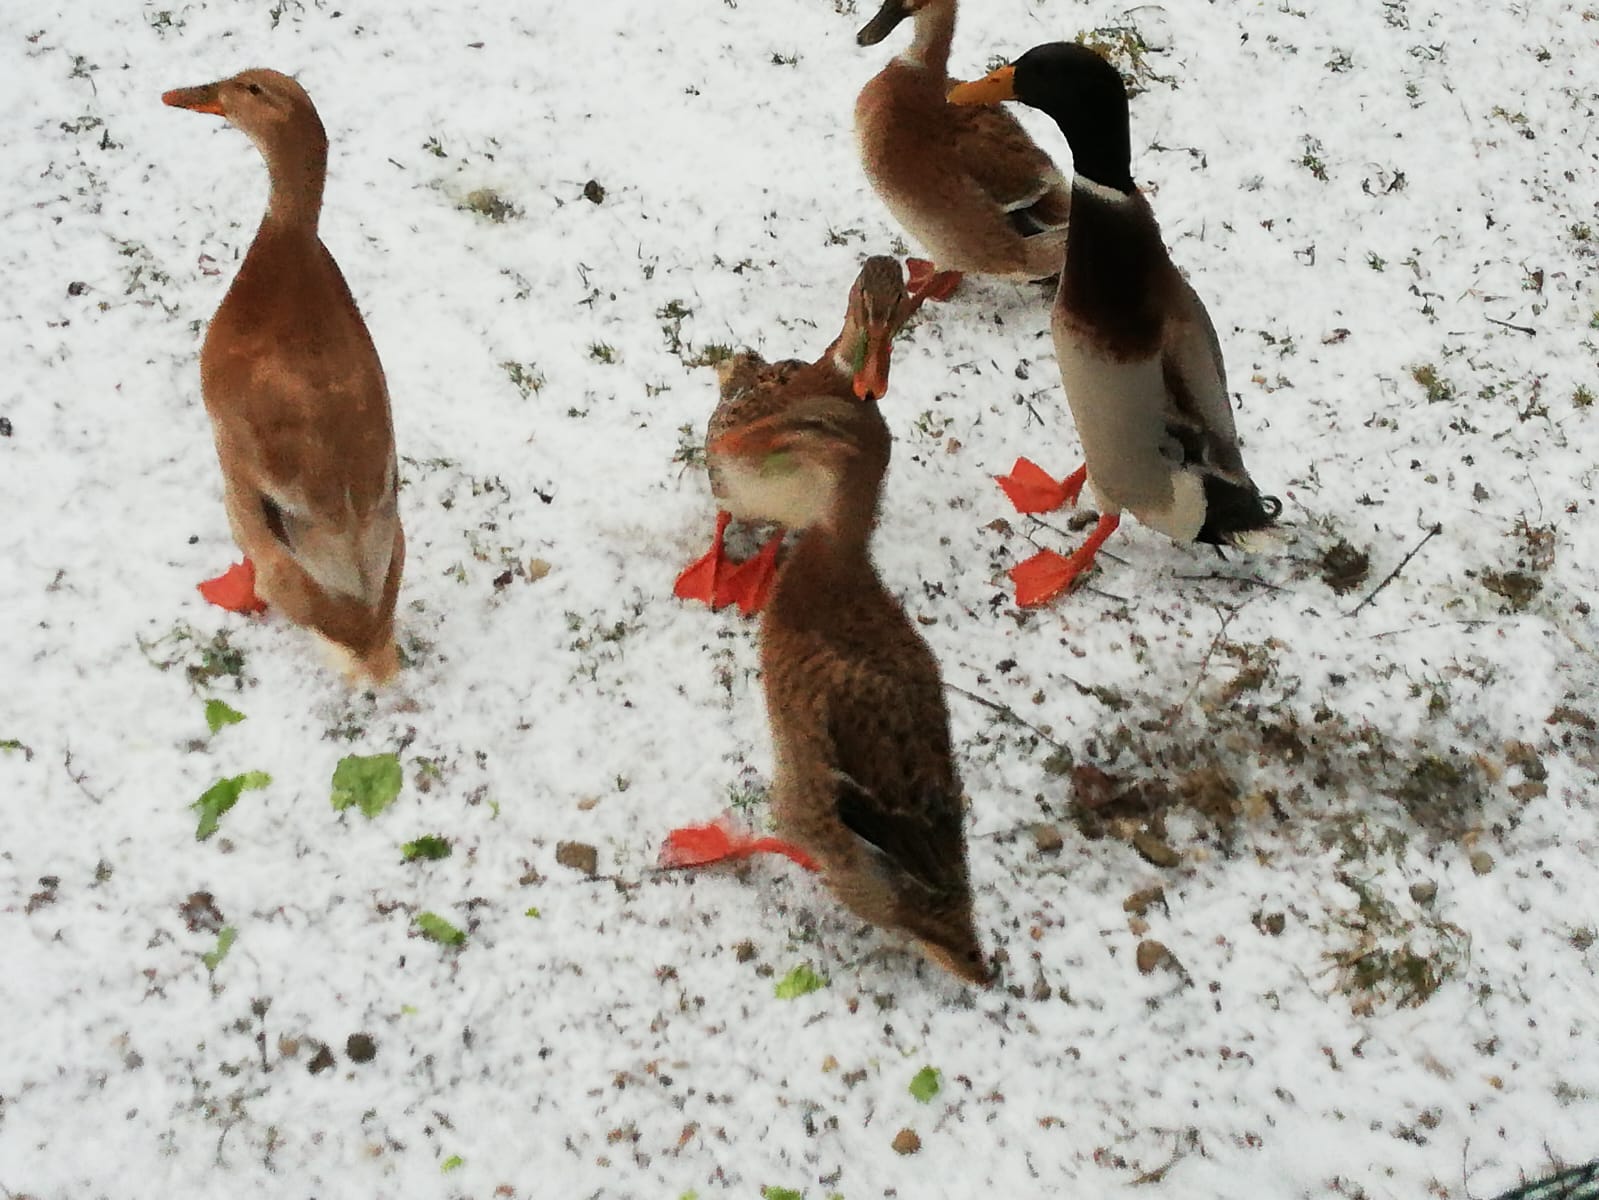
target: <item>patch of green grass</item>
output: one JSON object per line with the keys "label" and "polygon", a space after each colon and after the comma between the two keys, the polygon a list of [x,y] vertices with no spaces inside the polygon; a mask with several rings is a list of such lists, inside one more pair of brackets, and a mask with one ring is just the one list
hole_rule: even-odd
{"label": "patch of green grass", "polygon": [[1450,923],[1427,919],[1408,919],[1383,897],[1370,882],[1344,872],[1338,880],[1356,895],[1356,907],[1337,922],[1352,939],[1350,944],[1326,952],[1325,956],[1336,975],[1339,989],[1349,996],[1356,1012],[1368,1013],[1379,1003],[1393,1002],[1400,1007],[1420,1007],[1465,964],[1469,947],[1466,933]]}
{"label": "patch of green grass", "polygon": [[1109,25],[1078,33],[1074,41],[1094,51],[1113,65],[1121,75],[1129,96],[1140,95],[1152,82],[1173,83],[1172,78],[1157,74],[1147,59],[1152,50],[1137,28],[1130,25]]}
{"label": "patch of green grass", "polygon": [[434,913],[425,911],[416,916],[413,923],[424,937],[445,946],[459,946],[465,943],[467,934],[444,918]]}
{"label": "patch of green grass", "polygon": [[1572,404],[1578,408],[1588,408],[1594,405],[1594,393],[1585,385],[1578,385],[1572,395]]}
{"label": "patch of green grass", "polygon": [[685,423],[678,428],[678,442],[671,461],[687,469],[702,469],[706,464],[704,445],[695,426],[691,423]]}
{"label": "patch of green grass", "polygon": [[425,835],[402,845],[401,850],[404,861],[411,862],[419,859],[435,861],[449,857],[452,852],[452,845],[444,836],[434,835]]}
{"label": "patch of green grass", "polygon": [[825,987],[828,981],[817,973],[807,963],[795,967],[773,986],[775,998],[787,1000],[794,999]]}
{"label": "patch of green grass", "polygon": [[471,212],[494,223],[504,223],[522,216],[524,212],[494,188],[486,187],[469,192],[457,206],[459,210]]}
{"label": "patch of green grass", "polygon": [[718,342],[709,342],[692,355],[683,359],[685,366],[690,368],[713,367],[732,357],[736,352],[732,346]]}
{"label": "patch of green grass", "polygon": [[392,752],[372,755],[347,755],[336,766],[332,776],[331,805],[337,812],[355,806],[369,819],[376,817],[396,799],[404,782],[398,756]]}
{"label": "patch of green grass", "polygon": [[539,393],[547,382],[546,376],[531,363],[523,363],[507,360],[499,364],[524,400]]}
{"label": "patch of green grass", "polygon": [[1310,172],[1318,181],[1327,182],[1329,177],[1322,156],[1322,146],[1319,140],[1307,136],[1304,140],[1304,149],[1299,164]]}
{"label": "patch of green grass", "polygon": [[588,348],[589,356],[596,361],[606,364],[613,364],[616,360],[616,350],[610,345],[603,342],[593,342]]}
{"label": "patch of green grass", "polygon": [[1413,365],[1410,369],[1411,376],[1424,390],[1428,403],[1434,403],[1453,400],[1456,396],[1456,390],[1452,383],[1442,377],[1435,366],[1429,363]]}
{"label": "patch of green grass", "polygon": [[263,788],[271,783],[271,776],[265,772],[253,771],[217,781],[190,806],[200,814],[195,837],[203,842],[218,830],[220,817],[234,807],[243,791]]}

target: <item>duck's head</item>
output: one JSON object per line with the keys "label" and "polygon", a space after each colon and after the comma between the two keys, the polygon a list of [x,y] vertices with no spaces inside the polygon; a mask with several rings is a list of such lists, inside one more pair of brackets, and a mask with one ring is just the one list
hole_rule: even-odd
{"label": "duck's head", "polygon": [[878,12],[857,34],[857,44],[862,47],[876,45],[889,35],[899,24],[933,0],[885,0]]}
{"label": "duck's head", "polygon": [[170,106],[221,116],[250,137],[270,161],[284,146],[303,145],[310,151],[325,154],[327,142],[324,128],[307,93],[295,79],[271,69],[258,68],[206,85],[171,90],[163,94],[162,101]]}
{"label": "duck's head", "polygon": [[840,369],[852,374],[854,395],[862,401],[874,401],[886,394],[893,337],[915,308],[906,291],[902,267],[897,259],[887,256],[874,256],[866,260],[851,289],[844,327],[834,349],[835,360]]}
{"label": "duck's head", "polygon": [[1034,47],[1008,66],[997,69],[981,79],[952,87],[947,98],[951,104],[980,105],[1015,100],[1044,112],[1054,120],[1071,146],[1075,173],[1090,180],[1125,193],[1132,193],[1127,91],[1118,70],[1095,51],[1080,44],[1057,42]]}
{"label": "duck's head", "polygon": [[724,483],[743,515],[774,521],[796,531],[823,524],[838,526],[859,519],[870,525],[876,504],[877,491],[888,462],[891,438],[875,403],[820,393],[800,397],[780,412],[725,433],[710,444],[707,451],[720,462]]}

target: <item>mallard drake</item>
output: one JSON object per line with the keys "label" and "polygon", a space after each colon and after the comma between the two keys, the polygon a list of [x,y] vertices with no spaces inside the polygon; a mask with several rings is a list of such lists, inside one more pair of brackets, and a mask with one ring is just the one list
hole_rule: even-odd
{"label": "mallard drake", "polygon": [[397,467],[388,394],[378,354],[343,277],[317,235],[327,157],[327,135],[309,96],[295,80],[275,71],[256,69],[207,85],[169,91],[162,96],[167,105],[220,116],[249,136],[265,158],[271,183],[267,210],[242,265],[210,324],[200,355],[202,394],[213,425],[231,529],[246,561],[200,587],[207,600],[238,611],[255,611],[267,602],[345,651],[349,673],[382,683],[399,668],[392,622],[406,547],[397,507]]}
{"label": "mallard drake", "polygon": [[1234,544],[1242,535],[1271,526],[1282,509],[1277,498],[1262,496],[1245,468],[1229,403],[1220,343],[1204,305],[1169,257],[1151,207],[1131,180],[1128,97],[1117,69],[1081,44],[1040,45],[981,80],[954,88],[949,99],[956,106],[1017,100],[1052,116],[1071,146],[1074,168],[1067,253],[1052,313],[1052,332],[1065,391],[1082,441],[1085,464],[1060,482],[1023,457],[1000,483],[1020,512],[1044,512],[1075,501],[1086,479],[1103,515],[1084,545],[1067,558],[1045,550],[1012,570],[1020,604],[1043,604],[1069,587],[1117,526],[1123,510],[1178,541]]}
{"label": "mallard drake", "polygon": [[1057,275],[1062,265],[1071,191],[1063,174],[1009,114],[999,109],[956,108],[946,103],[947,65],[956,19],[956,0],[885,0],[876,15],[856,36],[862,47],[882,42],[906,17],[915,17],[912,44],[863,87],[855,107],[855,126],[863,165],[869,180],[898,223],[930,253],[933,261],[910,259],[911,289],[946,300],[965,271],[1031,279]]}
{"label": "mallard drake", "polygon": [[707,425],[706,458],[712,491],[721,506],[711,549],[679,575],[673,593],[681,598],[704,601],[716,608],[735,601],[747,616],[761,608],[769,592],[784,534],[780,530],[769,538],[758,555],[742,564],[729,563],[724,550],[725,532],[732,518],[755,519],[738,487],[730,485],[722,451],[717,448],[727,434],[785,409],[799,397],[825,395],[870,400],[882,397],[887,388],[892,338],[919,302],[907,296],[902,268],[894,257],[873,256],[865,262],[851,288],[843,328],[823,354],[811,364],[796,359],[769,363],[753,352],[738,354],[717,364],[721,398]]}
{"label": "mallard drake", "polygon": [[952,752],[938,662],[874,570],[868,551],[892,439],[874,400],[811,393],[772,414],[723,434],[717,445],[730,486],[743,497],[747,511],[778,521],[801,535],[780,570],[759,633],[761,665],[776,759],[772,795],[780,841],[705,837],[706,829],[679,831],[670,838],[662,861],[680,866],[753,850],[776,850],[817,869],[839,902],[868,922],[908,935],[930,960],[968,982],[987,984],[991,977],[976,931],[966,857],[961,792]]}

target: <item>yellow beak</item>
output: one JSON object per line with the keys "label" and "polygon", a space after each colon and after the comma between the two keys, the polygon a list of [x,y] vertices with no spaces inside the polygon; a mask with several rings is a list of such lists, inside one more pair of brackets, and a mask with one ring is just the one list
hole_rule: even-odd
{"label": "yellow beak", "polygon": [[957,85],[949,90],[946,96],[948,103],[965,106],[988,105],[1016,99],[1014,87],[1014,66],[1008,65],[997,69],[982,79]]}

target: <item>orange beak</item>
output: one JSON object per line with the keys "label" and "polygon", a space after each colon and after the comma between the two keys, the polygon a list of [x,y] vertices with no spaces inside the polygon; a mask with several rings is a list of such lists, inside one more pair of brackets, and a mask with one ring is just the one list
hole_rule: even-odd
{"label": "orange beak", "polygon": [[886,395],[892,346],[892,331],[888,326],[869,328],[867,332],[867,345],[862,364],[853,376],[853,394],[862,401],[877,400]]}
{"label": "orange beak", "polygon": [[957,85],[948,91],[946,98],[949,103],[963,106],[990,105],[1016,98],[1014,86],[1015,67],[1008,65],[997,69],[981,79]]}
{"label": "orange beak", "polygon": [[220,100],[220,89],[216,83],[202,86],[169,90],[161,95],[164,104],[197,112],[221,116],[226,116]]}

